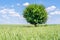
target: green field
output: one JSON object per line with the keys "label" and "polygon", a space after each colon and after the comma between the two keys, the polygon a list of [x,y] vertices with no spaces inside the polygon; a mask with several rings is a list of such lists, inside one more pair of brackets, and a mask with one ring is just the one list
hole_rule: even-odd
{"label": "green field", "polygon": [[60,25],[44,25],[46,26],[42,25],[39,25],[39,27],[35,27],[32,25],[0,25],[0,40],[60,40]]}

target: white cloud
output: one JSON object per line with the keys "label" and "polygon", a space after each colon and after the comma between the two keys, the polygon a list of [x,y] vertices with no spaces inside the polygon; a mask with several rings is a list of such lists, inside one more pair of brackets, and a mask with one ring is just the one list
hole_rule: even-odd
{"label": "white cloud", "polygon": [[7,23],[11,24],[9,23],[14,24],[27,24],[27,23],[24,17],[22,16],[24,15],[20,15],[18,12],[17,13],[15,9],[5,8],[1,9],[0,10],[0,20],[1,18],[0,23],[4,24],[3,23],[7,24]]}
{"label": "white cloud", "polygon": [[47,12],[53,11],[56,10],[56,6],[51,6],[47,8],[46,7]]}
{"label": "white cloud", "polygon": [[28,6],[30,4],[27,2],[22,5],[24,6]]}
{"label": "white cloud", "polygon": [[7,13],[7,9],[3,8],[5,9],[0,10],[0,13],[4,14]]}
{"label": "white cloud", "polygon": [[19,13],[15,11],[15,9],[3,8],[5,9],[1,9],[0,12],[0,14],[5,15],[6,14],[7,16],[7,14],[12,16],[16,16],[20,17]]}
{"label": "white cloud", "polygon": [[18,13],[14,14],[16,13],[11,13],[11,16],[15,16],[20,17],[20,15]]}
{"label": "white cloud", "polygon": [[3,8],[5,9],[0,10],[0,13],[3,14],[9,14],[11,16],[15,16],[20,17],[19,13],[15,11],[15,9]]}
{"label": "white cloud", "polygon": [[[51,6],[47,8],[46,9],[48,13],[48,18],[47,23],[50,24],[58,24],[56,23],[60,24],[60,18],[59,17],[60,13],[60,9],[55,6]],[[57,15],[58,15],[58,16],[57,17]],[[54,22],[54,20],[55,20],[55,21]]]}
{"label": "white cloud", "polygon": [[52,12],[49,14],[54,15],[58,14],[59,16],[60,12],[60,11],[56,11]]}
{"label": "white cloud", "polygon": [[55,6],[51,6],[47,8],[46,9],[50,16],[55,15],[59,15],[60,14],[60,10]]}

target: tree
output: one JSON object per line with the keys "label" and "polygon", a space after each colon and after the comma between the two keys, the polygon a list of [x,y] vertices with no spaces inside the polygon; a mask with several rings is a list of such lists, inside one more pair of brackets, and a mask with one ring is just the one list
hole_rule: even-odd
{"label": "tree", "polygon": [[44,6],[43,5],[31,4],[28,6],[27,6],[23,13],[24,18],[26,18],[27,22],[29,22],[31,24],[35,25],[36,28],[37,24],[42,24],[46,22],[47,20],[47,13]]}

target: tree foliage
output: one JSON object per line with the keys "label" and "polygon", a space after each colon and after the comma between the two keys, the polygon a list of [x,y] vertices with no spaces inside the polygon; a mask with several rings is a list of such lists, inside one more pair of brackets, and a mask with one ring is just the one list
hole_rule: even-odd
{"label": "tree foliage", "polygon": [[24,15],[24,19],[25,17],[27,21],[28,22],[35,25],[36,26],[38,24],[42,24],[46,22],[47,20],[47,13],[44,6],[43,5],[31,4],[30,5],[26,7],[26,10],[25,8],[23,15]]}

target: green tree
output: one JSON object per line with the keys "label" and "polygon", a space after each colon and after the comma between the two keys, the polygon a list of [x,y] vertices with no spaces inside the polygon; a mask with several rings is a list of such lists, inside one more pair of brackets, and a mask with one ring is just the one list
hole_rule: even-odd
{"label": "green tree", "polygon": [[24,17],[25,19],[26,17],[27,22],[29,22],[31,24],[35,25],[36,28],[37,24],[42,24],[46,22],[47,20],[47,13],[44,6],[43,5],[31,4],[28,6],[27,6],[23,13]]}

